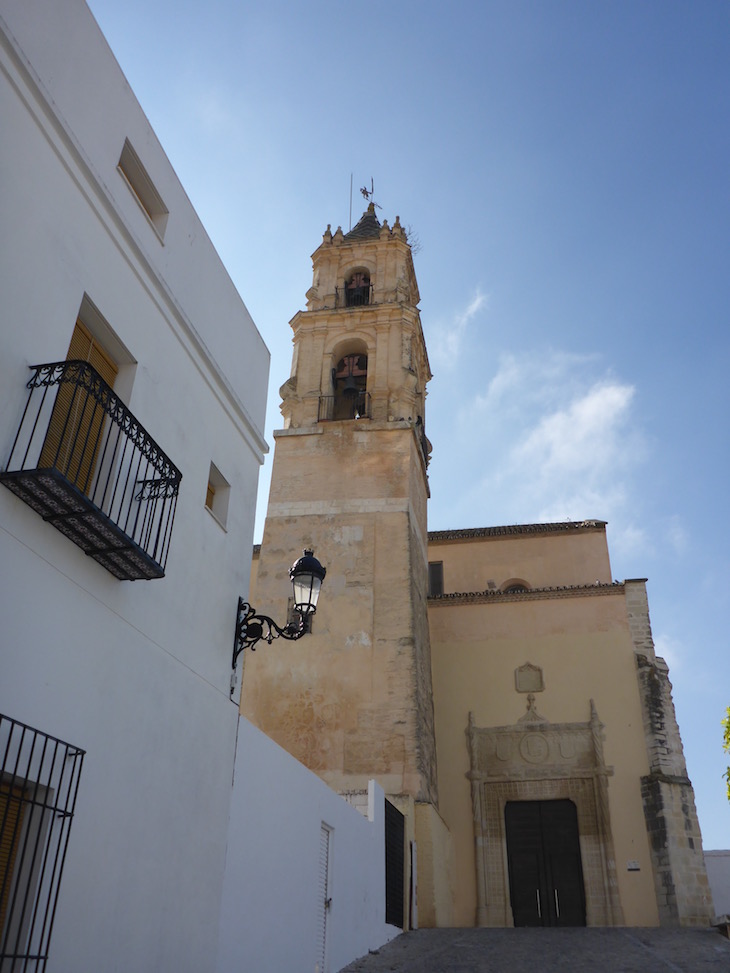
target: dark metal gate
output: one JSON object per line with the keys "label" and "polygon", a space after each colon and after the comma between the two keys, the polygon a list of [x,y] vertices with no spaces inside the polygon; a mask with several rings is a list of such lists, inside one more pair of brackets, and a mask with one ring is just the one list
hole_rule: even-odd
{"label": "dark metal gate", "polygon": [[82,767],[84,751],[0,714],[0,968],[21,971],[43,971],[46,967],[57,899]]}
{"label": "dark metal gate", "polygon": [[389,801],[385,798],[385,863],[386,922],[403,929],[404,923],[405,856],[405,820],[403,814]]}

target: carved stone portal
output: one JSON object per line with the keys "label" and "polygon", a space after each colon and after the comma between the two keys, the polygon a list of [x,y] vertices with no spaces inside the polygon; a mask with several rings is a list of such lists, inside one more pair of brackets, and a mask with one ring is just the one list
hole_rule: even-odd
{"label": "carved stone portal", "polygon": [[591,699],[589,722],[552,724],[535,712],[533,696],[523,720],[511,726],[482,728],[476,726],[471,712],[467,730],[474,819],[477,881],[477,926],[512,927],[505,825],[505,805],[510,801],[570,799],[577,810],[586,904],[586,921],[589,926],[623,925],[624,920],[617,889],[615,858],[610,822],[607,779],[614,771],[604,763],[601,723]]}

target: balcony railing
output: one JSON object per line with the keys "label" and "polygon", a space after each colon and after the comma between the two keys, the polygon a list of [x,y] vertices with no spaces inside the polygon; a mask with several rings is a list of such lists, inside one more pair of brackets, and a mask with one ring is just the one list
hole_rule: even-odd
{"label": "balcony railing", "polygon": [[351,395],[331,395],[319,397],[318,422],[324,421],[343,420],[359,418],[371,418],[371,395],[363,390]]}
{"label": "balcony railing", "polygon": [[29,395],[5,472],[0,473],[0,481],[43,517],[121,581],[164,577],[181,477],[181,473],[109,386],[88,362],[72,360],[30,367],[33,374],[27,384]]}
{"label": "balcony railing", "polygon": [[335,287],[335,307],[339,308],[344,307],[359,307],[372,305],[374,295],[372,283],[354,287]]}

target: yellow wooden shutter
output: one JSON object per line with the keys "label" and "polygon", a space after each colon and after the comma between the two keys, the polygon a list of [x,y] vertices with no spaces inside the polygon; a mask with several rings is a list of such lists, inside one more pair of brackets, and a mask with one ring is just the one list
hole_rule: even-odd
{"label": "yellow wooden shutter", "polygon": [[[87,492],[91,485],[101,431],[105,417],[102,409],[73,385],[64,383],[59,388],[39,462],[39,468],[55,467],[65,474],[70,481]],[[87,360],[106,382],[113,388],[118,368],[79,319],[74,328],[66,360]]]}
{"label": "yellow wooden shutter", "polygon": [[4,929],[14,868],[15,859],[21,834],[25,806],[22,800],[23,796],[23,788],[11,787],[7,784],[0,784],[0,881],[2,885],[0,892],[0,938]]}

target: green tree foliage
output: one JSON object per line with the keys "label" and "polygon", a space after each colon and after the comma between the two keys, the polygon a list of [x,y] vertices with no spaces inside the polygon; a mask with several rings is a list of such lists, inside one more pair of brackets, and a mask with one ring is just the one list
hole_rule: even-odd
{"label": "green tree foliage", "polygon": [[[728,707],[726,716],[722,721],[723,731],[723,749],[730,755],[730,707]],[[727,783],[727,792],[728,800],[730,800],[730,768],[729,766],[724,775]]]}

